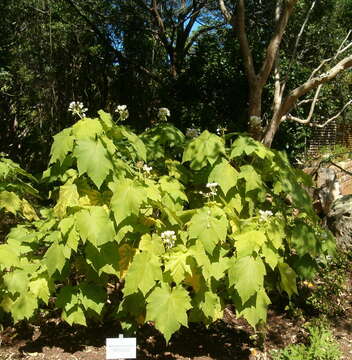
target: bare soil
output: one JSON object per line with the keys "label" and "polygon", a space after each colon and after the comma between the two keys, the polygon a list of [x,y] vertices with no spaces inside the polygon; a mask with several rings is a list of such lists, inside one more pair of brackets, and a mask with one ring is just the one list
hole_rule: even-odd
{"label": "bare soil", "polygon": [[[293,343],[305,342],[308,335],[306,330],[303,326],[306,320],[302,316],[294,318],[282,312],[270,310],[268,315],[267,334],[265,344],[265,352],[260,351],[256,348],[253,331],[242,319],[235,319],[231,311],[225,311],[224,320],[215,323],[207,328],[203,325],[193,324],[188,328],[183,328],[173,336],[168,346],[152,324],[146,324],[139,331],[137,335],[137,359],[145,360],[239,360],[270,359],[268,352],[273,349],[278,349]],[[105,338],[118,336],[118,324],[114,323],[85,327],[77,326],[71,327],[55,318],[43,319],[37,324],[20,323],[15,327],[7,326],[1,334],[0,360],[34,359],[61,360],[105,360]],[[344,354],[343,360],[352,360],[352,294],[350,294],[349,307],[343,316],[331,320],[331,326]]]}

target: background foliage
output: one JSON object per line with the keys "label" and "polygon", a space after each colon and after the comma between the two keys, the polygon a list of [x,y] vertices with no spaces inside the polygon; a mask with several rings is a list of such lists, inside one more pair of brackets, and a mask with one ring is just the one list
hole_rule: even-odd
{"label": "background foliage", "polygon": [[[213,131],[220,125],[232,131],[244,131],[247,127],[246,105],[248,92],[237,40],[228,26],[223,24],[216,3],[212,1],[187,1],[184,9],[178,1],[165,1],[160,15],[164,25],[163,31],[152,13],[148,1],[126,0],[121,1],[87,0],[3,0],[0,5],[1,13],[5,15],[0,27],[0,96],[2,130],[0,136],[1,150],[28,167],[42,170],[47,162],[52,135],[73,123],[65,114],[71,100],[83,101],[93,114],[101,108],[112,112],[118,104],[129,104],[130,113],[129,124],[139,132],[153,124],[158,107],[165,106],[171,110],[174,124],[183,130],[193,125]],[[323,2],[318,1],[297,51],[297,59],[288,71],[289,87],[298,85],[321,60],[332,56],[350,27],[351,0],[330,0]],[[273,26],[274,2],[259,6],[256,2],[248,2],[248,20],[250,41],[254,44],[254,60],[259,64]],[[351,74],[347,73],[331,85],[326,86],[316,113],[317,119],[340,108],[347,101],[351,88]],[[292,55],[293,45],[311,1],[302,0],[298,4],[289,25],[280,54],[283,66],[288,65]],[[289,125],[281,129],[275,147],[288,148],[289,152],[302,150],[309,134],[303,126]],[[264,99],[264,119],[271,112],[270,103],[265,101],[274,89],[269,82]],[[344,116],[348,122],[351,115],[348,111]],[[193,27],[186,28],[191,20]]]}

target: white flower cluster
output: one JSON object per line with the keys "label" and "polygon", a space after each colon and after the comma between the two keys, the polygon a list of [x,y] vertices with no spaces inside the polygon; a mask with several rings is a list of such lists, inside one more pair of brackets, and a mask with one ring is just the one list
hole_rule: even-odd
{"label": "white flower cluster", "polygon": [[225,127],[223,127],[219,125],[216,130],[216,134],[219,136],[223,136],[227,130],[227,128]]}
{"label": "white flower cluster", "polygon": [[262,121],[260,117],[256,116],[251,116],[249,122],[250,126],[254,128],[256,128],[260,126],[261,126]]}
{"label": "white flower cluster", "polygon": [[161,232],[161,237],[164,243],[166,248],[171,248],[175,245],[176,237],[175,232],[171,230],[169,230],[162,233]]}
{"label": "white flower cluster", "polygon": [[199,128],[195,128],[194,125],[194,124],[192,124],[193,127],[191,128],[187,128],[186,131],[186,136],[190,138],[195,138],[199,136],[201,131],[200,130]]}
{"label": "white flower cluster", "polygon": [[122,121],[126,120],[129,116],[129,112],[127,108],[127,105],[118,105],[116,109],[115,108],[115,112],[119,114],[119,120]]}
{"label": "white flower cluster", "polygon": [[88,108],[85,108],[82,102],[80,102],[72,101],[69,105],[68,110],[70,113],[71,111],[73,115],[76,115],[80,117],[80,118],[84,118],[86,115],[87,110],[88,112]]}
{"label": "white flower cluster", "polygon": [[169,109],[162,107],[164,108],[159,108],[158,115],[159,120],[163,121],[167,121],[167,117],[170,117],[171,114]]}
{"label": "white flower cluster", "polygon": [[269,210],[259,210],[260,217],[259,221],[262,222],[263,222],[267,221],[270,216],[273,216],[273,212]]}
{"label": "white flower cluster", "polygon": [[217,188],[219,185],[218,183],[214,182],[212,183],[208,183],[207,182],[206,187],[210,189],[210,195],[214,195],[213,196],[217,195]]}
{"label": "white flower cluster", "polygon": [[144,164],[142,168],[146,173],[150,174],[150,173],[152,169],[152,167],[147,165],[148,164]]}

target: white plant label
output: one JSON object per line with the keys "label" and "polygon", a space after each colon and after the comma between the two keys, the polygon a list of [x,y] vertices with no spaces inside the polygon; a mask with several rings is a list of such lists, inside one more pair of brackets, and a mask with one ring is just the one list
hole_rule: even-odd
{"label": "white plant label", "polygon": [[136,359],[136,338],[124,338],[120,336],[119,338],[106,338],[106,360],[121,359]]}

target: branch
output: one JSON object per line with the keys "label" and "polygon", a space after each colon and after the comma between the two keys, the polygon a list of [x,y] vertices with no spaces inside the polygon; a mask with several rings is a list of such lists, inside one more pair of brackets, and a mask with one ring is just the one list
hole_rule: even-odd
{"label": "branch", "polygon": [[325,59],[320,63],[318,67],[314,69],[310,76],[310,79],[314,77],[317,72],[328,62],[335,59],[344,52],[348,50],[352,45],[352,42],[351,42],[346,46],[343,48],[344,45],[347,40],[352,32],[352,30],[350,30],[345,38],[342,42],[335,55],[329,58]]}
{"label": "branch", "polygon": [[[280,65],[279,52],[277,52],[277,53],[274,64],[274,90],[273,107],[273,111],[275,114],[278,110],[281,104],[283,91],[282,92],[283,86],[281,86],[280,75]],[[282,0],[277,0],[275,14],[275,20],[276,24],[279,21],[282,8]]]}
{"label": "branch", "polygon": [[[294,6],[298,0],[287,0],[284,8],[278,21],[274,34],[271,39],[266,52],[266,56],[259,74],[260,81],[262,86],[264,86],[272,70],[278,51],[280,44],[290,16],[293,10]],[[239,3],[243,2],[243,0]]]}
{"label": "branch", "polygon": [[320,128],[322,128],[324,127],[331,122],[339,117],[345,110],[348,106],[352,104],[352,98],[351,100],[347,102],[339,112],[335,115],[327,120],[322,124],[312,124],[312,126]]}
{"label": "branch", "polygon": [[223,15],[226,21],[230,24],[233,22],[233,15],[227,8],[224,2],[224,0],[219,0],[219,4],[221,12]]}
{"label": "branch", "polygon": [[198,30],[190,37],[187,45],[185,48],[185,53],[188,53],[189,50],[194,43],[201,34],[220,28],[224,25],[222,24],[217,25],[204,27],[199,30]]}
{"label": "branch", "polygon": [[[237,16],[238,30],[238,36],[241,50],[244,62],[245,71],[246,71],[250,86],[254,86],[257,81],[257,77],[255,71],[252,54],[251,50],[249,46],[247,35],[245,27],[245,9],[244,0],[239,0]],[[233,20],[233,17],[230,18]],[[223,0],[218,0],[221,1]]]}
{"label": "branch", "polygon": [[292,54],[288,67],[285,78],[283,82],[283,86],[284,88],[286,84],[294,61],[296,57],[297,53],[298,46],[304,31],[309,19],[310,15],[314,8],[316,3],[316,0],[314,0],[311,5],[307,13],[304,21],[297,36]]}
{"label": "branch", "polygon": [[306,119],[302,119],[295,117],[290,114],[289,113],[286,117],[286,119],[291,120],[293,120],[301,124],[308,124],[310,121],[312,117],[314,112],[315,106],[317,102],[320,91],[322,87],[322,85],[320,85],[318,86],[313,99],[312,104],[311,104],[309,113]]}
{"label": "branch", "polygon": [[324,73],[319,76],[309,79],[303,84],[292,91],[290,93],[285,99],[280,110],[281,115],[283,116],[289,112],[294,106],[297,100],[311,90],[316,88],[320,85],[325,83],[335,78],[343,71],[352,67],[352,54],[351,56],[346,57],[328,71]]}

